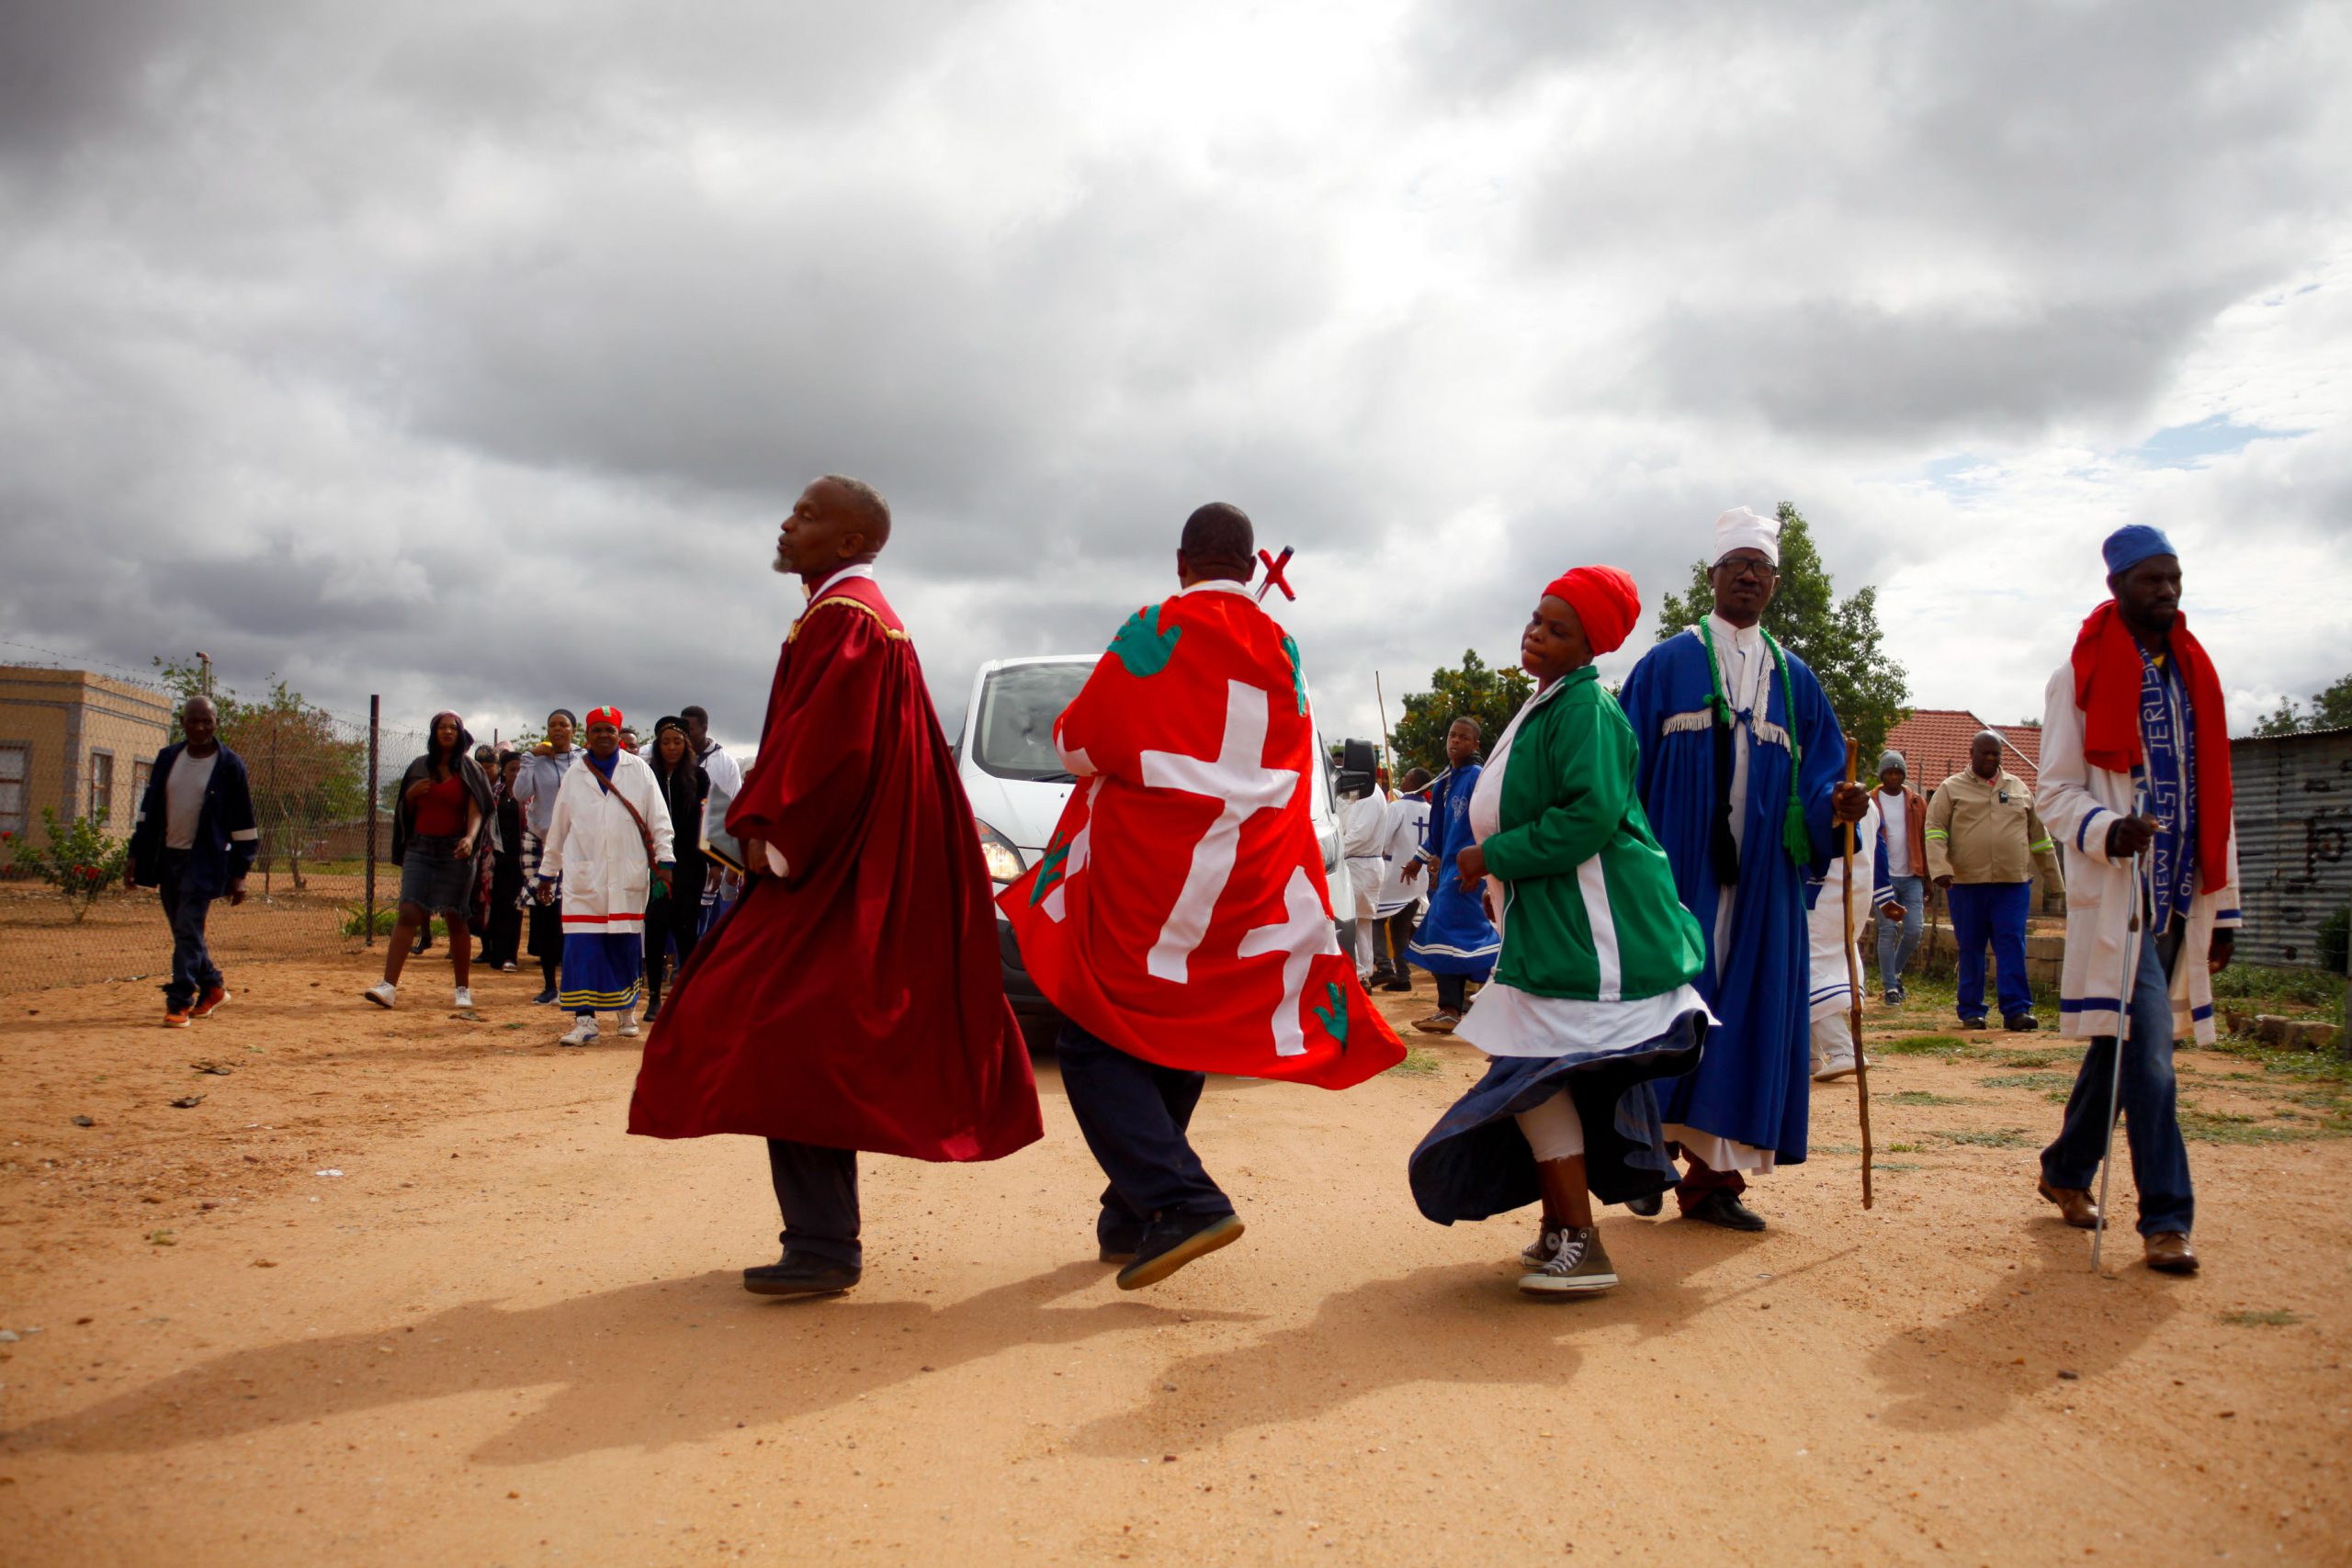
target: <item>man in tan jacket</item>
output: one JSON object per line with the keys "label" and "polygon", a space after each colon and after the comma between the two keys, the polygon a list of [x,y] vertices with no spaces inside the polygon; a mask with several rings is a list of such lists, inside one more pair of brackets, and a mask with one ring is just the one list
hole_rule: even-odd
{"label": "man in tan jacket", "polygon": [[2030,867],[2039,867],[2047,882],[2059,875],[2053,843],[2037,815],[2028,785],[2000,766],[2004,739],[1988,728],[1973,738],[1970,770],[1951,775],[1937,789],[1927,808],[1925,840],[1929,875],[1947,894],[1957,950],[1957,1009],[1963,1029],[1985,1029],[1984,962],[1989,939],[1997,972],[1998,996],[2006,1030],[2037,1029],[2026,972],[2026,939]]}

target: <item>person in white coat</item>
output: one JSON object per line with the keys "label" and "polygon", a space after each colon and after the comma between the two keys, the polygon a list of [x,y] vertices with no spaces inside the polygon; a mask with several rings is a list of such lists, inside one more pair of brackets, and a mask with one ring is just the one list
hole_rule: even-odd
{"label": "person in white coat", "polygon": [[[2188,1158],[2177,1115],[2173,1044],[2182,1034],[2212,1043],[2211,976],[2229,964],[2241,919],[2226,714],[2217,673],[2180,613],[2181,567],[2171,543],[2153,526],[2120,528],[2103,544],[2111,599],[2086,618],[2069,660],[2050,678],[2035,806],[2063,853],[2068,908],[2061,1005],[2062,1034],[2090,1041],[2057,1139],[2041,1153],[2040,1191],[2072,1224],[2087,1229],[2100,1223],[2091,1187],[2118,1102],[2124,1117],[2148,1267],[2169,1273],[2194,1273],[2199,1265],[2189,1243],[2195,1208]],[[2118,1037],[2123,1036],[2120,1094],[2114,1089]]]}
{"label": "person in white coat", "polygon": [[1424,794],[1431,777],[1426,769],[1415,767],[1404,774],[1402,794],[1387,805],[1382,849],[1383,874],[1374,909],[1379,933],[1376,939],[1374,985],[1390,992],[1409,992],[1413,989],[1407,947],[1419,922],[1420,888],[1405,878],[1406,868],[1416,865],[1430,814],[1430,804]]}
{"label": "person in white coat", "polygon": [[586,716],[587,758],[561,779],[541,857],[537,895],[542,905],[553,901],[560,878],[564,938],[559,1005],[574,1016],[574,1025],[559,1043],[583,1047],[597,1039],[596,1012],[616,1011],[620,1035],[637,1035],[635,1013],[642,971],[645,915],[650,897],[667,896],[673,864],[673,826],[651,766],[619,745],[623,716],[616,706],[594,708]]}
{"label": "person in white coat", "polygon": [[1348,887],[1346,923],[1352,932],[1351,954],[1361,980],[1368,980],[1374,964],[1376,947],[1374,933],[1380,886],[1387,869],[1383,854],[1386,834],[1388,800],[1377,784],[1363,792],[1343,799],[1340,806],[1340,824]]}
{"label": "person in white coat", "polygon": [[1884,827],[1875,795],[1861,822],[1857,825],[1852,876],[1856,911],[1849,922],[1846,900],[1846,876],[1842,858],[1832,862],[1824,876],[1808,884],[1811,1064],[1813,1079],[1826,1082],[1852,1075],[1858,1070],[1857,1044],[1851,1029],[1852,985],[1849,976],[1861,974],[1860,935],[1871,928],[1879,911],[1894,901],[1895,893],[1886,868]]}

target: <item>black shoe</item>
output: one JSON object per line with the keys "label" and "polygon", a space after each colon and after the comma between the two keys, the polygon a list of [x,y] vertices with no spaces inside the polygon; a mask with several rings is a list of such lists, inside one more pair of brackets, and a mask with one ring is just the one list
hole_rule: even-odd
{"label": "black shoe", "polygon": [[2039,1019],[2030,1013],[2020,1013],[2005,1017],[2004,1029],[2013,1032],[2030,1032],[2039,1029]]}
{"label": "black shoe", "polygon": [[1401,976],[1388,980],[1378,987],[1385,992],[1410,994],[1414,988],[1413,981],[1408,977]]}
{"label": "black shoe", "polygon": [[1624,1206],[1630,1213],[1642,1217],[1657,1217],[1663,1210],[1663,1194],[1655,1192],[1645,1196],[1629,1200]]}
{"label": "black shoe", "polygon": [[776,1264],[747,1268],[741,1271],[744,1288],[752,1293],[773,1296],[802,1296],[833,1294],[846,1292],[859,1283],[863,1269],[787,1251]]}
{"label": "black shoe", "polygon": [[1988,1025],[1986,1018],[1983,1016],[1960,1018],[1959,1026],[1963,1031],[1983,1031],[1987,1029]]}
{"label": "black shoe", "polygon": [[1246,1227],[1236,1213],[1204,1215],[1175,1211],[1154,1218],[1146,1228],[1133,1258],[1115,1278],[1122,1290],[1136,1290],[1159,1282],[1189,1263],[1239,1238]]}
{"label": "black shoe", "polygon": [[1888,990],[1883,993],[1883,1001],[1885,1006],[1892,1007],[1902,1005],[1905,1000],[1904,994],[1898,990]]}
{"label": "black shoe", "polygon": [[1727,1190],[1719,1188],[1710,1192],[1697,1203],[1685,1211],[1683,1217],[1741,1232],[1760,1232],[1767,1228],[1765,1220],[1743,1203],[1737,1195]]}
{"label": "black shoe", "polygon": [[1106,1211],[1097,1227],[1098,1258],[1102,1263],[1125,1265],[1132,1261],[1137,1251],[1148,1226],[1147,1223],[1112,1223],[1112,1216]]}
{"label": "black shoe", "polygon": [[548,987],[533,998],[534,1005],[547,1005],[555,1003],[559,998],[560,993],[558,987]]}
{"label": "black shoe", "polygon": [[660,1000],[658,997],[650,998],[643,1016],[643,1021],[649,1024],[657,1021],[661,1005]]}

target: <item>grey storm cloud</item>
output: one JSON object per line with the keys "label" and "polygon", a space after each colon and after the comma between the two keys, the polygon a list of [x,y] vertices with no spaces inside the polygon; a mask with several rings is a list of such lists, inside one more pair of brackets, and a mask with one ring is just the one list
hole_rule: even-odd
{"label": "grey storm cloud", "polygon": [[[1374,670],[1395,699],[1466,646],[1507,657],[1535,588],[1578,559],[1615,560],[1657,597],[1678,587],[1723,506],[1798,501],[1847,588],[1917,562],[1955,515],[1906,478],[1965,447],[2139,441],[2232,307],[2345,254],[2346,23],[2327,5],[1754,7],[1696,0],[1601,13],[1524,0],[1408,0],[1321,38],[1277,37],[1281,8],[1209,6],[1163,19],[1009,3],[652,6],[628,0],[495,0],[389,6],[17,1],[0,11],[0,637],[119,666],[203,646],[245,687],[275,671],[334,709],[537,718],[551,705],[711,705],[725,736],[750,740],[797,588],[766,571],[775,519],[810,476],[847,470],[878,484],[901,519],[885,572],[922,645],[947,724],[981,659],[1097,646],[1132,605],[1166,590],[1176,527],[1202,500],[1232,500],[1300,554],[1298,629],[1336,728],[1370,729]],[[2305,537],[2312,475],[2343,473],[2343,421],[2327,416],[2297,443],[2172,482],[2167,504],[2261,506],[2271,539]],[[2277,682],[2310,685],[2309,659],[2278,653]]]}

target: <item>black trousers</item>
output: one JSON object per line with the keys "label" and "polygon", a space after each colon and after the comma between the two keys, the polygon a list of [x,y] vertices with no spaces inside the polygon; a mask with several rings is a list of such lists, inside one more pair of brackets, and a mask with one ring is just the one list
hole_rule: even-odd
{"label": "black trousers", "polygon": [[854,1268],[862,1268],[861,1223],[855,1152],[770,1138],[767,1145],[772,1181],[784,1224],[780,1238],[786,1254],[802,1254]]}
{"label": "black trousers", "polygon": [[482,961],[495,967],[519,963],[523,914],[517,901],[523,886],[518,855],[499,855],[494,858],[487,927],[483,934]]}
{"label": "black trousers", "polygon": [[1149,1218],[1166,1212],[1217,1215],[1234,1213],[1232,1201],[1207,1174],[1187,1138],[1188,1125],[1204,1088],[1204,1074],[1161,1066],[1126,1054],[1066,1020],[1057,1047],[1063,1087],[1086,1144],[1111,1181],[1102,1199],[1097,1224],[1098,1242],[1119,1250],[1131,1249]]}
{"label": "black trousers", "polygon": [[658,999],[667,974],[669,947],[675,946],[677,966],[682,969],[695,945],[700,925],[703,876],[700,866],[681,863],[673,874],[672,890],[664,897],[651,900],[647,909],[644,948],[646,975],[650,993]]}
{"label": "black trousers", "polygon": [[1376,965],[1385,972],[1409,979],[1411,966],[1407,948],[1418,925],[1419,916],[1417,909],[1409,908],[1389,917],[1376,927],[1374,938]]}
{"label": "black trousers", "polygon": [[528,952],[540,962],[546,987],[557,988],[563,942],[560,899],[557,902],[542,905],[535,901],[528,913]]}
{"label": "black trousers", "polygon": [[1459,974],[1433,973],[1441,1010],[1453,1013],[1458,1017],[1466,1008],[1469,976]]}

